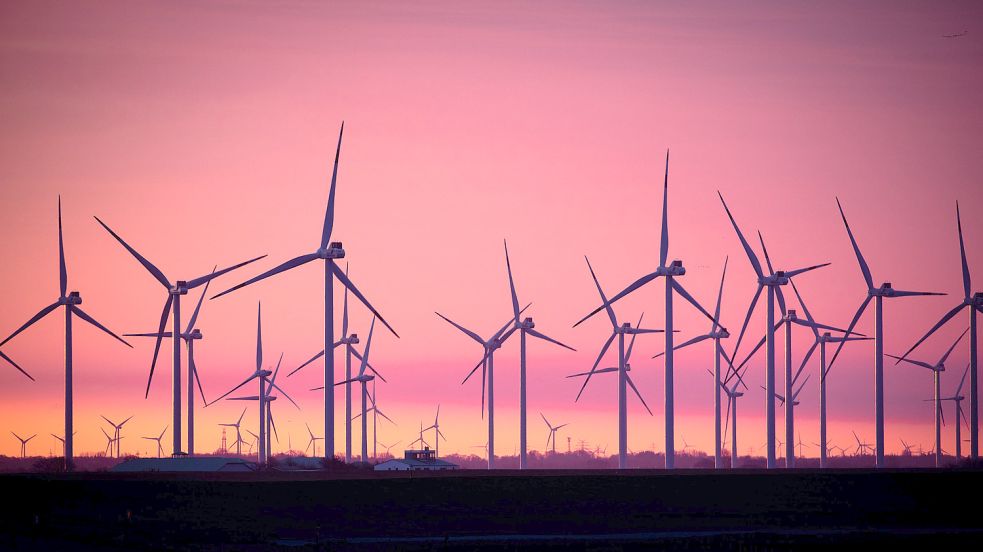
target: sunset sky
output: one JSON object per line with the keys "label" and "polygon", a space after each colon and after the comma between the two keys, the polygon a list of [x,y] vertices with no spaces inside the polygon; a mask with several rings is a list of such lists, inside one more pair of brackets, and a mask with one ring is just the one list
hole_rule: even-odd
{"label": "sunset sky", "polygon": [[[983,123],[983,5],[974,2],[792,3],[582,2],[402,3],[228,2],[7,2],[0,5],[0,292],[0,340],[58,296],[56,197],[63,202],[69,289],[81,291],[86,311],[118,333],[155,331],[165,291],[92,217],[96,214],[175,281],[265,253],[269,257],[214,282],[216,292],[318,246],[339,124],[346,122],[338,182],[334,239],[344,242],[352,279],[403,337],[376,330],[371,359],[390,382],[378,388],[379,405],[399,426],[381,423],[379,441],[407,444],[441,403],[442,452],[482,453],[486,426],[480,415],[480,379],[460,383],[482,353],[479,346],[436,316],[434,310],[485,336],[512,316],[502,239],[508,239],[519,300],[530,301],[538,329],[579,349],[574,353],[533,340],[528,351],[530,448],[543,450],[548,433],[538,412],[561,424],[558,450],[572,442],[617,449],[617,394],[614,374],[600,374],[575,404],[579,383],[563,376],[588,369],[610,329],[604,317],[570,328],[599,303],[583,257],[587,254],[610,295],[657,267],[664,154],[671,148],[669,191],[670,257],[685,261],[684,286],[712,310],[724,258],[730,256],[721,320],[736,335],[754,289],[755,277],[715,193],[720,189],[746,235],[761,230],[778,269],[831,261],[831,265],[796,281],[818,322],[844,327],[865,295],[864,282],[835,206],[838,195],[877,283],[950,295],[885,301],[886,353],[901,354],[962,295],[954,203],[959,200],[974,290],[983,288],[983,157],[979,152]],[[253,372],[256,302],[263,303],[265,358],[292,369],[322,348],[323,272],[314,263],[204,304],[195,356],[209,401]],[[74,338],[76,453],[102,451],[101,416],[134,419],[124,428],[123,452],[149,454],[154,436],[170,423],[170,357],[163,352],[148,400],[143,398],[154,343],[134,337],[132,350],[80,322]],[[50,434],[63,432],[64,315],[52,315],[2,348],[38,380],[34,383],[0,362],[0,454],[17,454],[20,444],[8,433],[38,434],[30,453],[60,452]],[[873,443],[873,344],[850,345],[829,376],[830,441],[847,447],[854,431]],[[900,451],[900,439],[932,447],[931,373],[891,362],[886,367],[886,451]],[[676,354],[676,442],[712,452],[711,347],[704,343]],[[631,373],[656,416],[629,398],[629,448],[663,451],[663,372],[661,336],[642,336],[636,346]],[[304,410],[276,402],[280,449],[307,445],[306,422],[323,436],[320,366],[311,366],[281,383]],[[518,339],[496,354],[496,449],[501,456],[518,448]],[[740,453],[764,445],[764,361],[760,356],[747,376],[751,388],[740,404]],[[243,403],[222,402],[196,412],[196,449],[209,452],[219,446],[220,423],[236,421]],[[634,321],[643,310],[648,328],[665,325],[661,281],[617,304],[618,317]],[[818,369],[815,364],[795,419],[804,443],[818,441]],[[918,350],[917,358],[934,363],[968,322],[962,315]],[[680,340],[708,331],[707,320],[678,301],[676,323]],[[943,394],[952,394],[968,361],[968,339],[954,352],[942,377]],[[343,392],[338,388],[336,450],[344,453]],[[953,408],[947,403],[943,447],[953,452]],[[366,309],[353,307],[353,330],[368,334]],[[796,360],[812,342],[804,327],[795,335]],[[758,307],[747,341],[761,337],[764,310]],[[251,403],[243,427],[256,431],[257,408]],[[873,333],[872,308],[857,328]],[[343,379],[343,356],[337,355],[336,380]],[[185,321],[198,294],[184,301]]]}

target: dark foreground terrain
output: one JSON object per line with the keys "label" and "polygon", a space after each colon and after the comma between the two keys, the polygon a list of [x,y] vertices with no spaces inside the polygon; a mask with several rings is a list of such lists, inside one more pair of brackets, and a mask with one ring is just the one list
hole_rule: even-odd
{"label": "dark foreground terrain", "polygon": [[634,470],[627,472],[463,472],[422,476],[364,474],[337,478],[321,473],[290,473],[182,475],[146,474],[7,475],[0,477],[3,493],[0,509],[0,549],[163,550],[461,550],[524,549],[573,550],[824,549],[831,547],[930,546],[934,548],[976,543],[983,537],[983,513],[976,505],[983,483],[983,471],[819,471],[714,473],[705,471],[672,472]]}

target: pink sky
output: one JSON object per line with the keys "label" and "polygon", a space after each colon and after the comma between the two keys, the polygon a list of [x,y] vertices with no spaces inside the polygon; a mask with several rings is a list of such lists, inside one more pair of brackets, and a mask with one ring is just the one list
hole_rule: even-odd
{"label": "pink sky", "polygon": [[[876,279],[906,289],[945,291],[951,296],[887,301],[887,352],[902,353],[961,293],[953,202],[961,200],[970,266],[979,283],[983,277],[979,138],[983,128],[981,6],[975,3],[794,4],[558,3],[471,5],[430,3],[412,10],[399,4],[223,3],[35,2],[0,6],[0,184],[1,331],[5,336],[57,295],[56,194],[63,196],[70,288],[82,290],[85,310],[118,332],[153,331],[165,293],[91,217],[97,214],[174,280],[264,253],[270,258],[215,282],[220,290],[318,245],[338,124],[346,120],[334,237],[344,242],[354,281],[403,336],[378,333],[371,357],[391,382],[378,390],[380,405],[400,426],[381,425],[380,440],[407,442],[440,402],[446,451],[470,452],[485,441],[478,380],[460,385],[481,349],[433,314],[434,309],[485,335],[507,319],[510,309],[501,240],[508,237],[520,300],[533,302],[537,328],[578,348],[577,354],[535,342],[529,351],[530,446],[541,450],[548,434],[536,412],[570,425],[559,436],[616,449],[616,379],[598,377],[577,405],[572,401],[580,384],[562,376],[589,368],[608,331],[601,317],[573,330],[570,326],[597,303],[582,255],[589,255],[607,292],[612,293],[657,266],[663,154],[670,146],[670,255],[686,262],[685,286],[710,309],[725,255],[731,255],[722,319],[736,333],[753,290],[753,274],[714,192],[721,190],[746,234],[761,229],[780,268],[830,261],[833,265],[798,280],[818,321],[845,326],[864,295],[863,282],[833,200],[839,195]],[[292,368],[320,349],[322,326],[321,272],[311,265],[206,304],[199,324],[206,337],[195,352],[207,395],[214,398],[251,373],[256,302],[263,300],[266,358],[282,352]],[[124,432],[123,450],[147,453],[153,444],[136,437],[158,433],[170,421],[169,358],[160,363],[149,400],[142,398],[153,344],[136,340],[132,351],[85,327],[75,337],[77,451],[102,450],[98,416],[135,416]],[[42,434],[29,450],[46,454],[63,428],[63,326],[54,315],[3,348],[39,380],[34,384],[5,366],[0,373],[0,429]],[[871,344],[851,347],[829,377],[831,442],[846,446],[853,428],[873,442]],[[677,442],[712,451],[710,348],[699,346],[676,355]],[[931,374],[891,364],[887,369],[887,451],[900,449],[899,437],[931,446]],[[632,373],[657,416],[630,402],[629,447],[663,449],[663,379],[660,338],[640,339]],[[318,367],[283,382],[304,412],[277,403],[282,441],[304,448],[307,422],[322,435]],[[508,455],[518,446],[517,341],[496,357],[497,450]],[[754,387],[741,404],[741,451],[764,443],[764,392]],[[617,305],[620,317],[633,320],[644,309],[648,326],[662,327],[661,283]],[[239,402],[197,411],[198,450],[218,447],[217,423],[238,418]],[[804,442],[818,441],[816,375],[796,415]],[[680,306],[675,324],[684,337],[707,331],[705,319]],[[919,350],[932,361],[962,329],[959,321]],[[943,392],[953,391],[969,355],[961,346],[943,377]],[[368,318],[356,307],[353,328],[365,335]],[[17,453],[18,442],[0,437],[0,454]],[[755,386],[764,381],[762,361],[748,375]],[[343,451],[341,392],[336,449]],[[799,333],[795,357],[809,345],[809,334]],[[749,340],[757,340],[764,322],[756,315]],[[256,408],[251,406],[245,424],[255,427]],[[872,332],[872,312],[859,329]],[[944,447],[952,451],[951,422]]]}

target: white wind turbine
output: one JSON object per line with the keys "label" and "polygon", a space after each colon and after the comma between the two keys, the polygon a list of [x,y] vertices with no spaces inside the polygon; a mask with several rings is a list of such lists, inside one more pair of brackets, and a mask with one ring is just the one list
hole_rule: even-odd
{"label": "white wind turbine", "polygon": [[305,455],[313,446],[313,457],[316,457],[317,455],[316,445],[318,440],[322,440],[325,438],[315,436],[309,426],[305,421],[305,425],[309,433],[310,437],[309,443],[305,449]]}
{"label": "white wind turbine", "polygon": [[375,379],[375,375],[366,373],[374,329],[375,317],[373,317],[370,327],[369,333],[358,374],[354,377],[337,383],[335,385],[342,385],[358,381],[361,385],[361,401],[362,409],[361,429],[362,433],[361,452],[361,462],[368,462],[367,415],[367,404],[368,396],[366,384]]}
{"label": "white wind turbine", "polygon": [[440,406],[439,403],[436,411],[434,423],[430,426],[424,429],[424,431],[428,431],[432,428],[435,432],[434,436],[435,450],[435,456],[439,458],[439,440],[443,438],[446,443],[446,438],[440,430],[439,427],[439,416]]}
{"label": "white wind turbine", "polygon": [[776,271],[769,265],[769,274],[765,274],[759,260],[738,226],[720,192],[717,191],[729,220],[732,224],[757,278],[757,288],[751,302],[736,343],[732,357],[736,356],[757,302],[764,288],[767,287],[767,319],[765,332],[766,354],[766,424],[767,439],[766,464],[769,469],[776,467],[775,454],[775,364],[775,306],[776,298],[783,317],[786,313],[785,300],[780,287],[788,284],[789,279],[797,275],[823,267],[830,263],[825,263],[788,271]]}
{"label": "white wind turbine", "polygon": [[[359,336],[355,333],[349,334],[348,307],[348,290],[346,286],[344,296],[344,302],[342,324],[342,337],[333,344],[334,349],[344,344],[346,353],[345,374],[345,460],[347,464],[352,462],[352,430],[351,423],[353,419],[351,412],[352,407],[351,394],[351,362],[352,356],[361,362],[362,356],[354,346],[359,343]],[[288,378],[303,368],[324,356],[324,349],[307,361],[289,373]],[[385,383],[386,379],[378,373],[371,364],[367,364],[367,368]],[[324,390],[323,385],[311,389],[311,391]],[[346,264],[346,276],[349,271]],[[376,384],[373,379],[373,386]]]}
{"label": "white wind turbine", "polygon": [[[737,415],[738,399],[745,394],[737,390],[738,385],[743,383],[741,375],[735,372],[737,376],[732,385],[728,387],[726,382],[718,380],[719,387],[726,393],[728,401],[723,431],[725,441],[729,421],[733,416],[733,424],[731,427],[732,434],[731,439],[731,459],[730,468],[733,469],[737,467],[739,454],[737,435]],[[745,374],[748,368],[746,367],[744,371]]]}
{"label": "white wind turbine", "polygon": [[[842,343],[852,341],[860,341],[874,339],[869,337],[832,336],[829,330],[820,334],[818,327],[811,326],[815,339],[813,344],[805,355],[793,381],[797,379],[818,346],[820,350],[820,368],[819,372],[820,398],[820,441],[818,445],[820,449],[820,468],[826,468],[828,453],[831,448],[827,446],[827,404],[826,379],[829,370],[826,360],[826,344],[831,343]],[[801,308],[809,323],[816,323],[796,287],[794,281],[790,281]]]}
{"label": "white wind turbine", "polygon": [[[170,316],[173,322],[171,332],[172,352],[172,454],[182,454],[181,377],[181,297],[190,290],[202,285],[219,276],[265,257],[264,255],[234,265],[191,280],[178,280],[172,283],[161,270],[140,254],[99,218],[95,217],[99,224],[117,240],[165,289],[167,294],[156,335],[155,347],[144,398],[148,397],[161,342],[164,337],[167,321]],[[193,398],[193,386],[190,381],[194,373],[189,361],[189,399]],[[189,436],[193,439],[193,433],[189,428]]]}
{"label": "white wind turbine", "polygon": [[[83,302],[79,291],[67,292],[68,279],[62,231],[61,204],[59,195],[58,204],[59,272],[59,297],[55,302],[43,309],[0,343],[0,348],[17,335],[45,316],[61,306],[65,307],[65,434],[65,468],[67,472],[72,469],[73,455],[73,348],[72,327],[73,315],[103,331],[129,347],[132,346],[84,312],[79,306]],[[3,358],[12,364],[26,376],[33,380],[31,376],[5,355],[0,354]]]}
{"label": "white wind turbine", "polygon": [[[346,257],[341,242],[331,242],[334,214],[334,202],[339,158],[344,126],[342,122],[334,162],[327,206],[319,248],[315,252],[299,256],[216,295],[213,299],[272,276],[316,260],[324,260],[324,337],[323,350],[333,349],[334,341],[334,323],[333,284],[335,277],[348,289],[398,338],[399,336],[337,265],[336,260]],[[324,425],[325,437],[324,456],[327,461],[334,457],[334,380],[334,354],[325,354],[323,387],[324,401]]]}
{"label": "white wind turbine", "polygon": [[[875,369],[874,377],[875,387],[875,467],[884,467],[884,415],[883,350],[884,343],[883,326],[883,298],[889,298],[913,296],[946,295],[941,293],[907,291],[897,290],[888,282],[882,283],[880,287],[876,287],[869,268],[853,235],[839,201],[837,197],[837,205],[859,264],[867,289],[867,296],[861,304],[847,329],[847,333],[851,332],[873,298],[875,303],[875,353],[874,357]],[[834,364],[844,344],[840,343],[829,365]]]}
{"label": "white wind turbine", "polygon": [[[482,339],[478,334],[454,322],[440,313],[435,311],[437,315],[475,341],[483,347],[483,354],[482,358],[463,380],[462,385],[475,373],[478,368],[482,368],[482,415],[484,414],[485,400],[485,390],[487,384],[488,402],[488,469],[494,469],[494,352],[503,345],[508,336],[504,334],[510,327],[514,328],[515,316],[507,322],[487,340]],[[528,303],[518,314],[522,314],[529,306]]]}
{"label": "white wind turbine", "polygon": [[134,416],[131,416],[122,421],[121,423],[117,424],[112,421],[104,416],[100,416],[114,428],[114,439],[116,446],[116,458],[120,458],[120,447],[121,433],[122,427]]}
{"label": "white wind turbine", "polygon": [[423,431],[424,433],[423,425],[422,420],[420,424],[419,437],[415,440],[411,442],[407,445],[411,447],[419,442],[420,446],[419,450],[423,450],[425,448],[429,448],[429,444],[424,440],[424,436]]}
{"label": "white wind turbine", "polygon": [[683,287],[675,278],[685,275],[686,271],[681,260],[673,260],[667,267],[669,240],[667,209],[668,170],[669,154],[667,149],[663,196],[662,223],[659,265],[656,271],[641,277],[617,294],[608,302],[594,310],[574,325],[575,327],[604,308],[660,276],[665,277],[665,412],[666,468],[671,470],[674,466],[674,360],[673,291],[678,294],[711,320],[715,320]]}
{"label": "white wind turbine", "polygon": [[[376,448],[377,444],[380,444],[377,439],[377,434],[378,416],[380,416],[395,426],[397,424],[383,412],[378,407],[376,401],[376,380],[372,379],[372,391],[369,397],[370,398],[371,406],[366,412],[372,412],[372,420],[373,450],[372,457],[374,461],[377,457]],[[361,417],[361,413],[353,416],[353,420]]]}
{"label": "white wind turbine", "polygon": [[965,399],[960,393],[971,365],[968,363],[966,368],[958,386],[953,396],[949,397],[944,397],[939,400],[944,401],[950,400],[954,402],[955,406],[956,425],[955,426],[955,453],[957,461],[961,459],[961,423],[966,423],[966,417],[960,403]]}
{"label": "white wind turbine", "polygon": [[236,454],[241,456],[241,444],[243,443],[241,434],[240,429],[240,425],[246,411],[248,407],[243,409],[243,410],[236,423],[221,423],[217,425],[227,427],[234,427],[236,432],[236,440],[234,444],[237,450]]}
{"label": "white wind turbine", "polygon": [[[180,334],[180,339],[184,341],[186,345],[188,358],[187,397],[187,410],[188,448],[187,452],[190,456],[195,454],[194,445],[194,388],[196,382],[204,406],[208,404],[204,394],[194,358],[194,341],[202,339],[203,335],[199,328],[195,327],[200,310],[211,281],[207,281],[202,291],[195,308],[184,332]],[[167,331],[166,332],[132,333],[124,334],[124,337],[152,337],[157,339],[159,343],[162,338],[172,338],[173,332]],[[213,274],[217,269],[217,264],[213,269]]]}
{"label": "white wind turbine", "polygon": [[143,436],[142,439],[148,440],[155,441],[157,445],[158,458],[162,458],[163,450],[161,442],[167,429],[167,425],[165,427],[159,436]]}
{"label": "white wind turbine", "polygon": [[[279,443],[278,436],[272,411],[272,404],[278,398],[273,393],[274,389],[280,391],[299,411],[300,407],[286,392],[279,388],[275,383],[282,363],[283,355],[282,352],[271,377],[267,381],[265,388],[266,392],[265,398],[266,412],[265,455],[268,463],[272,456],[272,447],[273,437]],[[259,396],[246,396],[242,397],[231,397],[226,400],[251,401],[259,401]],[[289,433],[288,435],[288,451],[289,449]]]}
{"label": "white wind turbine", "polygon": [[535,329],[535,323],[532,317],[527,317],[520,321],[519,303],[517,298],[506,241],[505,249],[507,268],[509,280],[514,319],[514,327],[504,336],[503,341],[514,331],[518,330],[520,334],[520,440],[519,469],[527,469],[527,411],[526,388],[526,336],[529,335],[554,344],[572,351],[577,350],[569,346],[543,334]]}
{"label": "white wind turbine", "polygon": [[[714,427],[715,435],[714,468],[723,468],[721,452],[721,444],[725,437],[722,433],[721,426],[721,399],[720,395],[721,387],[717,384],[721,382],[720,364],[721,356],[727,361],[729,366],[733,368],[731,360],[721,347],[720,340],[731,337],[728,330],[719,323],[723,288],[729,258],[725,258],[721,280],[714,314],[709,333],[694,337],[683,343],[675,346],[675,351],[708,339],[712,340],[714,344],[714,369],[712,373],[714,380],[713,396],[714,400]],[[663,356],[665,352],[652,356],[653,359]],[[726,387],[722,388],[726,391]]]}
{"label": "white wind turbine", "polygon": [[[940,378],[941,372],[945,371],[945,362],[949,356],[964,336],[969,332],[968,327],[955,341],[952,345],[934,365],[923,361],[908,359],[902,359],[906,363],[931,370],[933,374],[933,380],[935,415],[935,459],[936,467],[941,467],[942,463],[941,434],[941,423],[944,423],[944,415],[942,410]],[[886,356],[896,359],[901,359],[901,357],[886,354]]]}
{"label": "white wind turbine", "polygon": [[259,393],[252,397],[240,397],[235,400],[257,400],[259,404],[259,435],[257,436],[259,448],[258,453],[258,463],[261,467],[265,467],[267,463],[267,455],[269,447],[269,441],[267,437],[267,416],[269,412],[267,402],[270,398],[273,389],[277,390],[293,402],[287,394],[268,377],[274,372],[262,369],[263,354],[262,349],[262,341],[261,304],[259,304],[257,319],[257,338],[255,372],[241,383],[213,401],[209,405],[221,400],[253,380],[258,380],[259,386]]}
{"label": "white wind turbine", "polygon": [[38,434],[34,434],[29,437],[25,438],[20,437],[17,433],[11,432],[16,439],[20,441],[20,454],[21,458],[26,458],[26,451],[27,443],[34,438]]}
{"label": "white wind turbine", "polygon": [[[617,372],[619,376],[618,384],[619,396],[618,408],[619,416],[619,469],[627,469],[627,386],[631,387],[651,416],[652,414],[634,383],[629,376],[630,366],[629,362],[636,334],[660,333],[664,330],[632,328],[630,323],[619,324],[610,301],[608,301],[590,264],[589,260],[585,257],[590,272],[613,329],[611,334],[602,347],[598,356],[589,372],[567,376],[572,377],[585,376],[584,381],[575,401],[579,399],[593,374],[598,373]],[[616,337],[618,341],[618,366],[614,367],[598,369],[598,365]],[[624,340],[625,335],[633,336],[626,352]],[[643,320],[640,316],[638,325]]]}
{"label": "white wind turbine", "polygon": [[938,329],[944,325],[964,308],[969,306],[970,348],[970,457],[975,460],[978,456],[978,424],[979,420],[978,397],[978,344],[977,311],[983,312],[983,292],[972,293],[971,278],[966,257],[958,201],[956,205],[958,235],[959,239],[964,296],[962,302],[943,315],[939,321],[901,357],[905,358]]}
{"label": "white wind turbine", "polygon": [[548,438],[546,444],[546,449],[550,449],[551,444],[552,442],[552,448],[550,452],[555,455],[556,434],[558,430],[570,424],[567,423],[561,424],[557,426],[553,426],[544,415],[540,412],[542,418],[547,426],[549,430]]}

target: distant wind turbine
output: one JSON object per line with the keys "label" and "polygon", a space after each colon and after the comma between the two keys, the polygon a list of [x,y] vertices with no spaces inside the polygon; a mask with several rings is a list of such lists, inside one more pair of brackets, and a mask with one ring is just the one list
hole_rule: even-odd
{"label": "distant wind turbine", "polygon": [[142,439],[148,440],[155,441],[157,445],[157,450],[158,458],[162,458],[163,450],[161,442],[167,430],[167,425],[158,436],[143,436]]}
{"label": "distant wind turbine", "polygon": [[553,426],[544,415],[540,412],[542,418],[547,426],[549,430],[548,438],[546,444],[546,448],[549,449],[552,443],[552,448],[550,452],[555,455],[556,453],[555,449],[556,441],[556,434],[558,430],[570,424],[567,423],[561,424],[557,426]]}
{"label": "distant wind turbine", "polygon": [[27,443],[34,438],[38,434],[34,434],[29,437],[25,438],[20,437],[17,433],[11,432],[11,433],[16,439],[20,441],[20,458],[26,458],[26,451]]}

